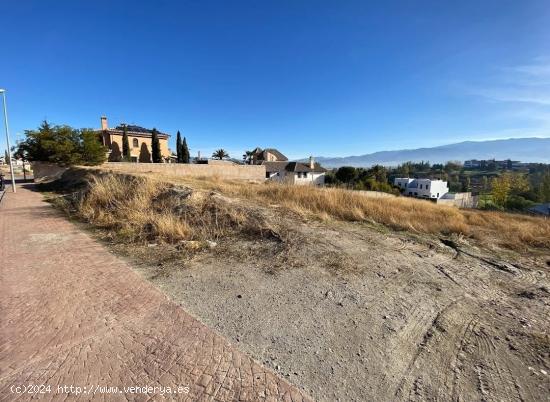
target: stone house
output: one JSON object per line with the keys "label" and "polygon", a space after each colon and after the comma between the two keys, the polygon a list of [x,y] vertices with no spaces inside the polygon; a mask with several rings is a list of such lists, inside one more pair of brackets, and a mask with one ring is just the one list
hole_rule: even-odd
{"label": "stone house", "polygon": [[[113,128],[109,128],[108,124],[107,117],[101,116],[101,129],[97,131],[101,138],[103,145],[107,147],[109,151],[108,160],[111,162],[121,161],[122,157],[123,130],[125,125],[127,132],[131,157],[131,162],[152,163],[152,130],[134,125],[126,125],[122,124]],[[164,160],[168,163],[171,153],[168,147],[168,140],[170,136],[168,134],[158,132],[161,154]]]}

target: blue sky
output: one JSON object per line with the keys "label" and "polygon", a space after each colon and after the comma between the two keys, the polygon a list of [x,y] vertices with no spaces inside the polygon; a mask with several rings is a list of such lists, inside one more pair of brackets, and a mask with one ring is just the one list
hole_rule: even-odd
{"label": "blue sky", "polygon": [[2,18],[0,84],[7,92],[12,139],[44,120],[80,127],[98,127],[101,114],[108,115],[110,126],[125,122],[159,129],[174,136],[178,129],[187,137],[193,155],[200,150],[204,155],[221,146],[238,158],[244,149],[274,146],[292,158],[314,155],[339,156],[363,154],[383,150],[432,146],[461,141],[531,136],[550,137],[550,4],[547,0],[375,1],[124,1],[4,0],[0,5]]}

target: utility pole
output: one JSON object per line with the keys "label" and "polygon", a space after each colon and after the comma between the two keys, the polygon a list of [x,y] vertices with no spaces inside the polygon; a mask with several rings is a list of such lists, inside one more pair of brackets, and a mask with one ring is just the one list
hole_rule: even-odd
{"label": "utility pole", "polygon": [[0,93],[2,94],[3,98],[3,105],[5,125],[6,137],[6,141],[8,152],[10,156],[9,161],[10,159],[10,167],[12,187],[13,193],[17,192],[16,191],[15,180],[14,176],[13,161],[11,155],[10,145],[9,138],[9,130],[7,112],[6,97],[5,92],[7,92],[3,89],[0,89]]}

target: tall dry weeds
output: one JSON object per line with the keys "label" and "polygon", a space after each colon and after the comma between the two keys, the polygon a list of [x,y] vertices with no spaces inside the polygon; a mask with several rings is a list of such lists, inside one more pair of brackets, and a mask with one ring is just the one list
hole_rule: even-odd
{"label": "tall dry weeds", "polygon": [[[550,220],[542,218],[507,213],[466,210],[434,204],[428,201],[401,197],[371,198],[352,190],[284,185],[273,183],[247,183],[240,181],[226,181],[214,178],[190,178],[142,175],[137,176],[108,174],[93,177],[88,192],[79,208],[83,217],[96,224],[116,227],[140,237],[159,236],[170,241],[183,238],[216,238],[234,231],[263,235],[272,232],[273,228],[248,208],[244,208],[239,199],[251,200],[264,206],[279,206],[299,214],[308,219],[355,221],[379,223],[396,230],[401,230],[438,235],[448,235],[455,234],[473,238],[486,245],[497,245],[524,251],[527,247],[550,248]],[[207,196],[192,197],[183,204],[175,197],[161,197],[174,185],[179,184],[216,194]],[[129,183],[133,186],[131,191],[127,191]]]}
{"label": "tall dry weeds", "polygon": [[219,194],[211,192],[197,192],[184,188],[177,188],[166,182],[145,177],[120,174],[93,174],[88,176],[88,182],[84,190],[74,204],[77,216],[96,226],[111,231],[111,236],[124,241],[133,241],[158,239],[168,242],[176,242],[182,240],[215,240],[233,234],[272,237],[277,230],[266,218],[256,211],[234,203]]}
{"label": "tall dry weeds", "polygon": [[181,178],[171,178],[176,182],[184,182],[194,186],[215,190],[228,195],[250,199],[269,205],[277,204],[307,217],[324,220],[333,219],[348,221],[366,221],[379,223],[394,229],[439,235],[457,234],[476,239],[481,244],[488,246],[497,245],[511,249],[524,251],[530,247],[550,249],[550,220],[546,218],[510,213],[459,209],[454,207],[438,205],[428,201],[402,197],[371,198],[352,190],[284,185],[273,183],[257,184],[206,179]]}
{"label": "tall dry weeds", "polygon": [[185,238],[191,234],[186,222],[173,215],[169,210],[155,207],[154,199],[167,189],[167,185],[150,180],[146,178],[121,175],[91,175],[85,191],[75,205],[79,216],[94,225],[112,231],[113,235],[121,239],[130,241],[160,238],[169,241]]}

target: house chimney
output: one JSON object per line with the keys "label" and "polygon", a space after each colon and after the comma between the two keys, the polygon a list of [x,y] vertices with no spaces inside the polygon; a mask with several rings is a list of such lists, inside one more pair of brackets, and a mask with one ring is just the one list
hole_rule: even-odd
{"label": "house chimney", "polygon": [[310,156],[309,159],[309,165],[310,169],[314,169],[315,167],[315,162],[313,156]]}
{"label": "house chimney", "polygon": [[102,116],[101,119],[101,130],[108,130],[108,125],[107,118],[106,116]]}

